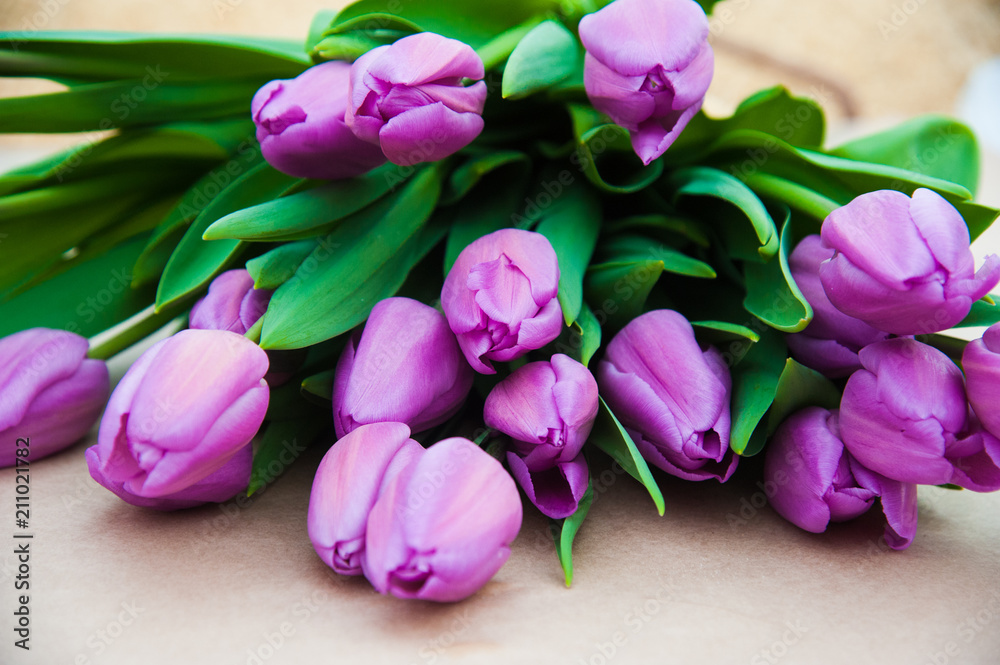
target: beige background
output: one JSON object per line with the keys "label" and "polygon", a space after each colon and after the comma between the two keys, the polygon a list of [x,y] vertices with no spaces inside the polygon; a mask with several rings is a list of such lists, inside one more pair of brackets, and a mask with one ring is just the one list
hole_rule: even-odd
{"label": "beige background", "polygon": [[[305,534],[305,506],[320,451],[313,451],[244,509],[234,503],[163,515],[127,506],[89,480],[82,453],[91,440],[32,467],[32,652],[13,650],[13,526],[0,529],[0,601],[0,663],[212,663],[218,665],[253,663],[625,663],[1000,663],[1000,496],[922,488],[918,536],[910,550],[896,554],[879,545],[882,525],[877,511],[818,536],[801,532],[768,509],[758,486],[759,460],[748,460],[728,485],[686,483],[659,474],[668,510],[661,519],[636,483],[608,471],[576,549],[577,574],[573,589],[564,589],[544,518],[530,510],[508,563],[492,582],[468,602],[443,606],[380,597],[361,579],[336,579],[315,556]],[[927,0],[809,2],[726,0],[713,28],[719,63],[706,108],[722,114],[755,89],[781,81],[803,94],[823,83],[840,92],[826,102],[836,120],[853,108],[865,127],[923,112],[950,112],[969,69],[1000,50],[1000,2]],[[0,28],[164,30],[266,33],[302,37],[313,11],[329,2],[251,0],[56,0],[37,2],[0,0]],[[73,139],[72,137],[0,137],[0,160],[8,164]],[[0,502],[13,522],[13,470],[0,470]],[[50,89],[43,82],[0,80],[0,96]],[[982,200],[1000,203],[1000,176],[987,170]],[[112,364],[119,377],[134,353]],[[858,131],[839,123],[835,135]]]}

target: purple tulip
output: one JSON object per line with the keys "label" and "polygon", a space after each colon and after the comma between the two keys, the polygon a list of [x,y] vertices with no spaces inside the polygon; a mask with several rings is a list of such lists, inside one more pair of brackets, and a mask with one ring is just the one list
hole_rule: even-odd
{"label": "purple tulip", "polygon": [[834,251],[823,246],[819,235],[806,236],[789,256],[789,264],[794,280],[814,310],[814,318],[804,330],[786,337],[790,351],[799,362],[832,378],[846,377],[861,367],[857,352],[868,344],[888,339],[890,335],[874,328],[862,321],[845,314],[833,306],[827,297],[819,278],[820,264],[834,256]]}
{"label": "purple tulip", "polygon": [[970,420],[962,373],[957,366],[940,351],[912,339],[892,339],[867,346],[859,354],[863,369],[854,373],[845,386],[840,413],[840,428],[846,448],[864,466],[886,477],[906,483],[933,484],[953,483],[977,491],[985,491],[996,482],[992,489],[1000,489],[1000,475],[996,472],[1000,459],[1000,443]]}
{"label": "purple tulip", "polygon": [[520,498],[514,481],[498,461],[466,439],[450,438],[434,444],[416,462],[399,473],[383,490],[368,518],[363,566],[365,575],[378,591],[401,597],[448,602],[460,600],[474,593],[492,577],[509,557],[511,544],[520,529],[522,514]]}
{"label": "purple tulip", "polygon": [[[99,417],[109,394],[109,374],[104,361],[87,359],[88,343],[84,337],[66,331],[40,328],[15,333],[0,340],[0,440],[4,441],[0,455],[0,468],[15,466],[18,450],[26,451],[20,459],[31,462],[62,450],[83,437]],[[18,439],[28,440],[27,445],[16,445]]]}
{"label": "purple tulip", "polygon": [[864,194],[831,213],[822,224],[822,239],[825,246],[835,250],[835,256],[820,267],[820,280],[832,304],[846,314],[862,320],[880,330],[899,335],[935,333],[957,325],[968,313],[973,302],[983,297],[1000,281],[1000,258],[991,254],[976,274],[968,229],[960,213],[941,196],[928,189],[917,189],[911,198],[900,192],[885,190]]}
{"label": "purple tulip", "polygon": [[263,378],[268,368],[267,356],[256,344],[235,333],[212,330],[185,330],[150,347],[130,368],[114,391],[102,420],[94,452],[97,457],[95,467],[108,483],[121,483],[124,491],[142,497],[161,498],[191,487],[225,465],[249,443],[260,427],[267,409],[269,389]]}
{"label": "purple tulip", "polygon": [[478,372],[488,374],[496,373],[491,361],[509,361],[544,346],[555,339],[562,330],[562,311],[557,298],[560,271],[555,252],[548,240],[539,233],[516,229],[502,229],[473,241],[461,252],[446,278],[442,289],[441,304],[452,331],[457,335],[459,344],[469,363]]}
{"label": "purple tulip", "polygon": [[584,16],[579,25],[579,35],[587,51],[584,66],[584,82],[587,94],[594,107],[630,132],[633,150],[647,165],[666,151],[701,107],[712,78],[714,63],[713,52],[707,41],[709,26],[703,8],[693,0],[616,0],[597,12]]}
{"label": "purple tulip", "polygon": [[1000,323],[989,328],[980,339],[970,342],[965,348],[962,359],[962,364],[966,378],[966,387],[969,401],[983,425],[995,436],[1000,436]]}
{"label": "purple tulip", "polygon": [[342,436],[364,424],[383,422],[404,422],[415,432],[423,431],[446,421],[460,409],[471,388],[474,374],[462,354],[445,318],[434,308],[408,298],[387,298],[374,306],[362,333],[350,339],[337,364],[333,393],[334,422],[337,435]]}
{"label": "purple tulip", "polygon": [[589,370],[578,362],[562,354],[555,354],[550,360],[529,363],[518,369],[494,387],[486,399],[484,410],[485,424],[511,437],[513,450],[507,456],[512,473],[533,503],[547,516],[558,519],[574,513],[587,487],[589,478],[588,468],[581,450],[591,430],[598,411],[598,391],[596,382]]}
{"label": "purple tulip", "polygon": [[244,335],[265,313],[272,294],[269,290],[255,289],[253,279],[245,269],[236,269],[222,273],[211,282],[208,293],[191,308],[189,327],[193,329],[225,330]]}
{"label": "purple tulip", "polygon": [[326,453],[317,470],[310,495],[307,523],[310,540],[321,559],[338,573],[346,575],[361,575],[365,548],[366,527],[369,515],[381,492],[398,473],[412,464],[424,453],[424,449],[410,437],[410,429],[402,423],[378,423],[360,427],[342,438]]}
{"label": "purple tulip", "polygon": [[229,500],[248,486],[251,476],[253,455],[252,446],[245,446],[239,450],[224,465],[192,485],[176,492],[159,497],[145,497],[134,494],[125,489],[125,482],[112,480],[103,474],[101,461],[97,451],[97,445],[87,449],[85,456],[89,471],[93,479],[127,503],[141,507],[164,511],[178,510],[202,505],[206,503],[219,503]]}
{"label": "purple tulip", "polygon": [[294,79],[270,81],[253,96],[251,109],[257,137],[265,160],[278,171],[297,177],[333,180],[354,177],[384,163],[385,157],[379,149],[356,137],[345,123],[344,118],[348,105],[348,95],[351,66],[344,62],[330,61],[309,68]]}
{"label": "purple tulip", "polygon": [[886,519],[885,539],[892,549],[905,549],[911,543],[917,527],[917,498],[916,485],[888,479],[865,468],[847,452],[840,437],[838,410],[830,411],[817,407],[809,407],[791,416],[776,431],[766,450],[764,474],[771,505],[784,518],[803,529],[815,533],[825,532],[829,523],[851,520],[868,510],[879,496]]}
{"label": "purple tulip", "polygon": [[679,313],[669,310],[654,310],[635,318],[612,339],[597,370],[597,379],[606,402],[628,431],[645,460],[669,473],[688,480],[716,479],[724,483],[735,470],[739,458],[729,448],[731,419],[730,410],[731,377],[721,354],[713,347],[702,349],[696,340],[690,323]]}
{"label": "purple tulip", "polygon": [[[379,146],[389,161],[402,166],[443,159],[471,143],[482,131],[484,124],[481,115],[487,94],[487,85],[481,80],[485,73],[483,62],[472,48],[462,42],[432,33],[419,33],[402,38],[391,45],[380,46],[363,55],[354,64],[350,74],[349,103],[345,118],[347,124],[359,138]],[[478,82],[468,86],[462,85],[463,78]]]}

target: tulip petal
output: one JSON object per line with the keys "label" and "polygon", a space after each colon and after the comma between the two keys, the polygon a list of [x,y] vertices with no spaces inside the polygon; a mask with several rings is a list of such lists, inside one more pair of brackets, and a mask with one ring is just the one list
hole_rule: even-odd
{"label": "tulip petal", "polygon": [[416,107],[390,119],[379,130],[379,141],[383,152],[388,160],[403,167],[423,162],[438,161],[456,152],[470,143],[480,134],[484,126],[483,118],[478,113],[464,113],[453,111],[440,101],[426,106]]}
{"label": "tulip petal", "polygon": [[376,78],[409,86],[415,86],[442,81],[453,85],[465,78],[476,80],[482,79],[485,74],[483,61],[470,46],[458,40],[445,38],[433,33],[418,33],[400,39],[391,45],[391,57],[384,51],[364,64],[365,69]]}
{"label": "tulip petal", "polygon": [[577,509],[589,483],[589,472],[585,457],[581,453],[571,460],[541,471],[531,471],[517,454],[508,451],[507,459],[513,476],[533,504],[545,515],[553,519],[563,519],[573,514]]}

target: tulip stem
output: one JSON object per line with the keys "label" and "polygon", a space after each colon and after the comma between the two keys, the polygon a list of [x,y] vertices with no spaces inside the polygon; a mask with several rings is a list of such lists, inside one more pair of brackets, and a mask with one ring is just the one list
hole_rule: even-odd
{"label": "tulip stem", "polygon": [[841,206],[836,202],[808,188],[788,180],[768,174],[757,173],[747,175],[744,179],[745,183],[757,194],[775,199],[784,203],[790,207],[821,221],[825,219],[829,214]]}
{"label": "tulip stem", "polygon": [[178,317],[184,307],[168,307],[156,313],[154,304],[150,306],[120,324],[89,339],[90,348],[87,356],[92,359],[107,360],[135,344],[165,326]]}
{"label": "tulip stem", "polygon": [[490,71],[506,61],[517,45],[525,35],[541,22],[540,18],[535,17],[498,35],[478,49],[477,53],[483,61],[485,66],[485,71]]}

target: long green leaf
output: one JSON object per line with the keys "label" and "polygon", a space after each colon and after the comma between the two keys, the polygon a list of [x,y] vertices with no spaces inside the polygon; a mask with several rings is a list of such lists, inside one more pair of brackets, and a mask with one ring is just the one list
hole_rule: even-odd
{"label": "long green leaf", "polygon": [[579,317],[583,303],[583,285],[584,275],[596,245],[601,225],[601,213],[600,202],[589,188],[581,186],[569,187],[544,214],[536,230],[550,241],[558,258],[560,273],[558,297],[566,324],[570,325]]}
{"label": "long green leaf", "polygon": [[509,57],[503,73],[502,84],[502,98],[518,99],[546,89],[568,78],[581,66],[582,60],[581,48],[575,36],[559,23],[549,19],[536,26],[522,38]]}
{"label": "long green leaf", "polygon": [[599,398],[600,408],[592,431],[587,442],[599,448],[619,463],[626,472],[642,484],[650,495],[660,516],[664,515],[665,507],[663,496],[646,462],[642,457],[628,433],[608,407],[603,398]]}
{"label": "long green leaf", "polygon": [[562,520],[553,520],[551,525],[556,547],[557,555],[564,572],[566,586],[571,587],[573,579],[573,569],[572,548],[574,540],[588,513],[594,497],[593,483],[591,479],[585,492],[579,503],[576,511],[570,516]]}
{"label": "long green leaf", "polygon": [[794,333],[803,330],[813,318],[813,309],[795,282],[788,263],[788,257],[792,249],[792,237],[790,215],[786,212],[786,219],[782,228],[778,255],[765,264],[749,262],[744,263],[745,283],[747,294],[743,304],[746,310],[770,326],[782,331]]}

